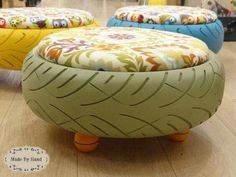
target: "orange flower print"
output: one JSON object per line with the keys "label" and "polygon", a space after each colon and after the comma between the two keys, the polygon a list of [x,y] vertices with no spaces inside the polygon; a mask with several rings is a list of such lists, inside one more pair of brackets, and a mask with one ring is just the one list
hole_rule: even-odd
{"label": "orange flower print", "polygon": [[183,24],[194,24],[195,22],[195,20],[193,16],[189,15],[181,15],[181,20]]}
{"label": "orange flower print", "polygon": [[152,64],[151,71],[158,71],[160,66],[162,65],[160,64],[154,60],[154,57],[150,57],[146,59],[146,61]]}
{"label": "orange flower print", "polygon": [[152,64],[151,71],[158,71],[161,65],[161,64],[155,61],[155,58],[157,58],[157,56],[151,52],[148,52],[144,50],[147,48],[138,47],[140,48],[133,48],[133,50],[143,53],[142,54],[149,57],[145,60],[149,63]]}
{"label": "orange flower print", "polygon": [[95,47],[95,48],[104,50],[105,51],[111,51],[112,50],[121,48],[121,46],[113,44],[100,44],[96,46]]}
{"label": "orange flower print", "polygon": [[193,66],[195,63],[194,58],[196,58],[196,55],[192,54],[188,55],[190,56],[186,55],[182,55],[183,60],[187,67],[188,66],[189,68],[189,66]]}
{"label": "orange flower print", "polygon": [[57,61],[60,56],[62,52],[62,48],[58,47],[54,47],[56,48],[51,48],[47,53],[46,57],[50,58],[49,59]]}

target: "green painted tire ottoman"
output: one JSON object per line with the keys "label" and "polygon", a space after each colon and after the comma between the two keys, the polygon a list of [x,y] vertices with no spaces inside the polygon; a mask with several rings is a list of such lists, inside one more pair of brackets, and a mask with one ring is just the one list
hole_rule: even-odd
{"label": "green painted tire ottoman", "polygon": [[23,69],[23,94],[27,103],[35,114],[50,123],[76,133],[75,138],[75,144],[78,149],[84,152],[94,151],[98,144],[98,137],[119,138],[134,138],[155,137],[169,135],[174,141],[184,141],[188,135],[190,129],[209,119],[216,111],[221,102],[224,88],[224,69],[222,64],[203,42],[198,39],[181,34],[150,29],[132,28],[117,28],[94,28],[78,29],[56,33],[45,37],[28,55],[24,62]]}

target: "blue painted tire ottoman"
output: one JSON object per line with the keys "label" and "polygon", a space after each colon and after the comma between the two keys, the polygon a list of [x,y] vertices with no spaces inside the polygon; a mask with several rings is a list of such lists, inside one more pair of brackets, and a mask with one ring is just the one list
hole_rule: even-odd
{"label": "blue painted tire ottoman", "polygon": [[200,39],[207,44],[209,49],[216,53],[221,49],[223,43],[224,35],[224,31],[222,23],[217,19],[217,15],[213,12],[209,10],[197,7],[167,6],[130,6],[118,9],[115,13],[113,17],[111,17],[107,24],[108,27],[114,27],[112,26],[121,27],[136,27],[143,28],[156,29],[181,33],[195,37]]}

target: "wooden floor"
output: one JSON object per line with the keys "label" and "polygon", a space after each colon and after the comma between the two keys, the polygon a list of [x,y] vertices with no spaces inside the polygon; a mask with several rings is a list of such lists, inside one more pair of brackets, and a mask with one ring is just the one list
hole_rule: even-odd
{"label": "wooden floor", "polygon": [[[226,71],[226,84],[224,98],[221,106],[216,114],[208,121],[192,130],[191,135],[187,141],[183,143],[175,143],[168,141],[165,137],[161,138],[157,138],[133,140],[122,140],[102,139],[101,143],[97,151],[90,154],[84,154],[77,151],[73,144],[73,134],[54,127],[48,124],[35,116],[29,109],[25,103],[22,95],[19,83],[19,74],[11,73],[0,71],[0,159],[2,159],[6,152],[12,147],[28,145],[31,146],[38,146],[46,150],[50,157],[50,163],[46,169],[38,173],[27,175],[10,172],[0,160],[0,177],[71,177],[138,177],[236,177],[236,71],[236,43],[225,43],[223,48],[219,54],[219,58],[223,61]],[[91,11],[93,8],[96,16],[100,23],[105,24],[105,20],[112,12],[116,7],[132,4],[124,1],[89,0],[94,2],[87,4],[83,4],[84,9]],[[56,6],[65,7],[67,1],[60,0]],[[43,1],[43,5],[52,5],[49,1]],[[74,7],[73,2],[69,6]],[[101,8],[107,11],[102,12]]]}

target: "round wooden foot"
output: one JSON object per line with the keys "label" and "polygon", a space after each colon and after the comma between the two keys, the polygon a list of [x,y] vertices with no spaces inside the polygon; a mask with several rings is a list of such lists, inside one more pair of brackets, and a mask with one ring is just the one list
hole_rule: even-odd
{"label": "round wooden foot", "polygon": [[188,138],[190,131],[188,128],[187,130],[185,130],[179,133],[174,133],[176,134],[169,135],[169,139],[176,142],[182,142],[186,140]]}
{"label": "round wooden foot", "polygon": [[81,135],[83,134],[76,133],[74,137],[74,143],[77,149],[82,152],[89,152],[94,151],[97,147],[99,143],[99,138],[95,136],[85,135]]}

